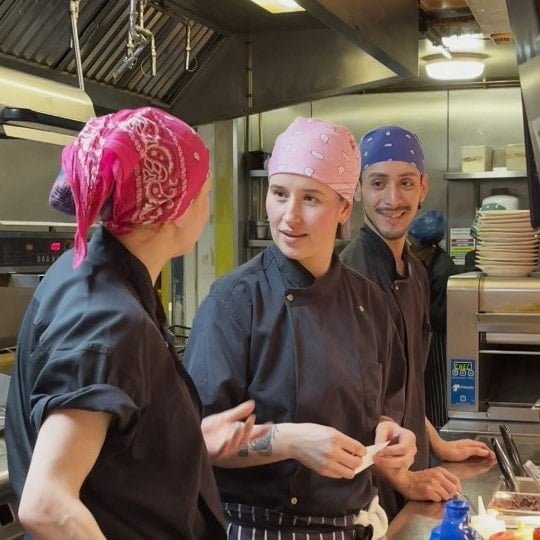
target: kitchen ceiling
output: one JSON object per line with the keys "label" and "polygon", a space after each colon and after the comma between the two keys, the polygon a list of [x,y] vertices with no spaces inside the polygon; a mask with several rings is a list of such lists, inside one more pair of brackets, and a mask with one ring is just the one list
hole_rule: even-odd
{"label": "kitchen ceiling", "polygon": [[[115,80],[112,73],[125,55],[129,18],[129,2],[125,0],[81,0],[78,25],[83,71],[88,92],[94,101],[97,111],[146,104],[156,104],[186,115],[185,110],[177,110],[181,99],[190,109],[194,94],[202,90],[193,82],[206,69],[218,70],[217,64],[232,60],[246,67],[246,60],[236,58],[246,52],[240,47],[222,47],[240,36],[255,36],[271,44],[266,49],[273,50],[269,35],[279,40],[277,51],[284,37],[293,40],[326,34],[330,28],[378,61],[361,61],[358,68],[379,70],[372,83],[367,79],[350,83],[350,91],[358,91],[364,85],[377,89],[376,79],[394,78],[415,79],[416,67],[412,67],[409,43],[410,27],[416,22],[403,7],[412,5],[410,0],[396,0],[382,7],[370,0],[297,0],[307,11],[274,16],[247,0],[163,0],[146,2],[144,26],[155,35],[157,51],[157,76],[150,76],[150,55],[147,49],[135,67]],[[0,64],[75,85],[76,64],[72,46],[68,0],[0,0]],[[443,25],[480,25],[484,33],[498,33],[507,31],[501,12],[506,0],[420,0],[420,25],[432,25],[439,33]],[[512,44],[497,46],[486,42],[486,52],[496,69],[492,76],[517,78]],[[187,24],[191,26],[191,61],[187,70],[185,65]],[[431,45],[425,38],[430,36],[420,29],[420,56],[431,52]],[[406,20],[401,33],[402,51],[396,45],[396,20]],[[264,95],[259,110],[269,104],[280,105],[278,97]],[[323,44],[340,54],[343,44],[321,40]],[[216,86],[228,91],[227,82],[216,79]],[[270,72],[256,89],[273,81]],[[244,104],[230,110],[236,114],[249,108]],[[241,87],[237,92],[246,96],[247,88],[232,81],[233,85]],[[347,82],[336,72],[334,85]],[[340,62],[342,70],[354,67],[350,62]],[[236,57],[218,58],[224,51]],[[419,80],[411,83],[423,82],[423,72],[420,68]],[[291,102],[302,98],[292,92]],[[391,69],[386,75],[381,65]],[[335,91],[330,86],[325,92]]]}
{"label": "kitchen ceiling", "polygon": [[[149,4],[145,11],[145,27],[155,35],[159,70],[154,78],[150,76],[150,56],[148,51],[134,68],[114,81],[113,74],[115,68],[125,54],[129,17],[129,3],[124,0],[83,0],[80,5],[80,11],[78,23],[83,72],[86,79],[140,96],[156,103],[169,104],[177,87],[182,84],[182,78],[186,76],[185,66],[186,24],[179,15],[164,11],[154,4]],[[0,52],[4,61],[14,59],[21,63],[20,70],[32,65],[49,68],[59,73],[76,74],[74,53],[71,44],[71,28],[68,8],[70,3],[65,0],[0,0]],[[191,58],[202,59],[223,38],[221,34],[197,22],[191,21]]]}

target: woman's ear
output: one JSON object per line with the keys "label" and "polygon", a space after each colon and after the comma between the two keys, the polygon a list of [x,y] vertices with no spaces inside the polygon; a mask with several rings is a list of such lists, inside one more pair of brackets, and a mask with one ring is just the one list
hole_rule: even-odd
{"label": "woman's ear", "polygon": [[346,222],[347,222],[351,214],[353,206],[353,203],[345,199],[341,199],[341,206],[338,219],[340,225],[342,225]]}

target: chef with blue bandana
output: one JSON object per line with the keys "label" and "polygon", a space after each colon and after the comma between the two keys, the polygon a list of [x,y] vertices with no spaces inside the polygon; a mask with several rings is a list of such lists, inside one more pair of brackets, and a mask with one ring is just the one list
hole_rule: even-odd
{"label": "chef with blue bandana", "polygon": [[418,449],[412,469],[380,482],[381,504],[391,518],[397,513],[407,499],[439,501],[450,499],[460,488],[459,479],[443,467],[429,468],[430,450],[439,461],[461,461],[473,456],[492,458],[492,452],[482,443],[470,440],[444,441],[425,417],[424,373],[430,342],[429,303],[429,283],[423,264],[408,252],[406,242],[409,227],[428,192],[429,183],[424,164],[424,155],[418,136],[402,127],[389,125],[377,128],[364,135],[359,144],[362,166],[359,192],[364,210],[365,222],[358,235],[341,253],[342,261],[377,284],[387,296],[404,350],[406,359],[405,404],[402,425],[415,433]]}

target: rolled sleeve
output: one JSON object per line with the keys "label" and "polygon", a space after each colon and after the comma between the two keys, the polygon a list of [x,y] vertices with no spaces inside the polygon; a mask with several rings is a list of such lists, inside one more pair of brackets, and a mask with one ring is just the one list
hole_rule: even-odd
{"label": "rolled sleeve", "polygon": [[35,429],[39,430],[46,417],[51,411],[59,409],[78,409],[112,414],[114,427],[121,432],[130,429],[141,408],[137,398],[140,393],[130,377],[123,372],[120,364],[115,361],[110,352],[93,348],[78,350],[55,353],[45,365],[36,381],[30,400],[31,410],[30,419]]}

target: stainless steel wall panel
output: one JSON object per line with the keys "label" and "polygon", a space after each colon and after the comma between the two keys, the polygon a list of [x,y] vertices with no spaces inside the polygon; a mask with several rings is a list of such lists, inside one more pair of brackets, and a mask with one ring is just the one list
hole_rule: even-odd
{"label": "stainless steel wall panel", "polygon": [[[271,152],[276,138],[296,117],[300,116],[307,117],[311,117],[311,103],[300,104],[278,109],[261,114],[261,120],[263,140],[263,151]],[[250,146],[249,150],[260,150],[258,138],[259,128],[259,115],[250,115]]]}
{"label": "stainless steel wall panel", "polygon": [[6,220],[15,221],[51,221],[62,222],[73,221],[70,217],[52,209],[48,204],[48,197],[52,184],[58,173],[60,165],[61,146],[30,141],[2,139],[0,143],[0,195],[0,221]]}
{"label": "stainless steel wall panel", "polygon": [[[461,146],[487,145],[493,149],[493,167],[505,167],[505,148],[506,144],[522,143],[524,137],[521,97],[520,88],[496,88],[488,90],[484,89],[456,90],[449,92],[448,163],[448,171],[461,171]],[[470,227],[476,210],[475,189],[479,190],[478,203],[485,197],[490,195],[493,188],[507,187],[511,193],[519,196],[521,208],[529,207],[526,182],[509,179],[501,182],[483,181],[477,185],[473,182],[448,182],[449,228],[458,227]]]}
{"label": "stainless steel wall panel", "polygon": [[489,99],[486,99],[486,89],[459,90],[451,91],[449,95],[449,171],[461,171],[461,146],[488,145],[495,149],[493,166],[504,166],[504,148],[506,144],[523,142],[523,122],[520,89],[516,88],[497,88],[489,90]]}

